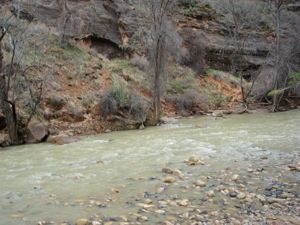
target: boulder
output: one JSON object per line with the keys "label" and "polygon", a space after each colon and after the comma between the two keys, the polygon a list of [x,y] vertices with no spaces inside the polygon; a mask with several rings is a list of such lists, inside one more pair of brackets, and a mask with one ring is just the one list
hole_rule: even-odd
{"label": "boulder", "polygon": [[79,109],[74,108],[70,108],[67,110],[63,110],[61,116],[60,120],[64,121],[65,122],[72,122],[70,123],[80,122],[84,121],[86,118],[84,116],[83,112]]}
{"label": "boulder", "polygon": [[47,108],[49,108],[53,110],[61,110],[65,104],[65,103],[64,99],[60,96],[56,95],[52,95],[48,97],[47,96],[45,104]]}
{"label": "boulder", "polygon": [[34,120],[30,122],[27,127],[27,142],[30,143],[38,143],[43,141],[43,139],[47,138],[48,134],[44,126],[41,122]]}
{"label": "boulder", "polygon": [[62,145],[67,144],[73,143],[78,141],[80,140],[79,137],[73,136],[62,135],[58,135],[56,136],[50,136],[47,140],[47,142],[54,144]]}
{"label": "boulder", "polygon": [[9,140],[9,136],[6,134],[0,134],[0,147],[4,147],[9,146],[10,141]]}

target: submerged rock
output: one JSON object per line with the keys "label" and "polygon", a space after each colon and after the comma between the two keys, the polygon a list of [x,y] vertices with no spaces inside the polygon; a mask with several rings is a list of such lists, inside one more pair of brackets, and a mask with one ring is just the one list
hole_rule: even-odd
{"label": "submerged rock", "polygon": [[80,138],[75,136],[59,135],[55,136],[50,136],[47,141],[47,142],[60,145],[68,144],[76,142],[80,140]]}

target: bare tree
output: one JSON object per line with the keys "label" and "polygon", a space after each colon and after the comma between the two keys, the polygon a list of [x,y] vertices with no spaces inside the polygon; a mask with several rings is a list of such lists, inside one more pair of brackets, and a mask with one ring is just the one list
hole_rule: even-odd
{"label": "bare tree", "polygon": [[[242,98],[242,102],[245,106],[247,110],[248,106],[247,98],[249,97],[251,90],[247,92],[245,91],[244,76],[245,71],[247,68],[245,57],[252,52],[250,49],[247,49],[248,42],[252,42],[251,37],[251,33],[247,32],[247,29],[257,29],[259,18],[258,20],[259,15],[257,2],[251,0],[247,1],[241,0],[223,0],[217,5],[224,15],[223,27],[226,29],[230,37],[229,42],[232,49],[230,57],[231,67],[232,73],[239,78],[239,83],[241,91]],[[256,75],[252,75],[253,78],[252,81],[254,84]]]}
{"label": "bare tree", "polygon": [[172,12],[176,6],[176,1],[172,0],[141,0],[138,5],[139,13],[138,17],[135,20],[135,28],[134,37],[139,37],[138,40],[139,46],[145,46],[149,61],[149,73],[153,78],[153,103],[154,115],[151,123],[155,124],[159,123],[161,115],[161,101],[162,91],[164,84],[164,75],[169,55],[176,56],[178,52],[178,47],[180,44],[180,39],[171,21]]}
{"label": "bare tree", "polygon": [[[299,48],[299,18],[294,20],[298,21],[293,29],[292,19],[294,18],[290,18],[286,10],[289,1],[285,0],[269,0],[268,3],[273,17],[274,25],[274,33],[275,37],[272,54],[271,60],[273,61],[274,73],[273,71],[271,92],[269,94],[272,98],[272,107],[271,112],[275,112],[279,110],[280,104],[287,91],[297,83],[298,76],[295,76],[299,73],[290,73],[299,70],[300,49]],[[287,24],[284,24],[284,21],[289,18],[288,27],[292,30],[296,30],[294,34],[291,31],[290,35],[294,41],[284,40],[282,37],[283,26],[287,27]],[[289,81],[294,79],[294,84],[290,86]]]}
{"label": "bare tree", "polygon": [[[3,7],[1,10],[0,27],[0,106],[5,116],[11,144],[19,144],[19,139],[18,114],[17,110],[22,98],[24,99],[26,92],[29,92],[30,100],[25,102],[32,111],[28,117],[25,125],[27,125],[30,121],[37,108],[37,106],[41,100],[43,81],[35,78],[31,79],[28,75],[28,73],[34,66],[28,66],[27,68],[23,69],[21,65],[22,57],[22,49],[26,40],[25,33],[27,26],[23,27],[22,23],[18,17],[16,19],[13,15],[9,14],[7,8]],[[10,53],[4,56],[2,46],[5,40],[10,46]]]}

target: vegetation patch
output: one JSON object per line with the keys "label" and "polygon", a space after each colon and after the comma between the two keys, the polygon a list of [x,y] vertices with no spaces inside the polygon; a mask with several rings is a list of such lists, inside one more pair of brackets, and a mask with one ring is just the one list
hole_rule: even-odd
{"label": "vegetation patch", "polygon": [[217,79],[220,79],[227,80],[235,84],[239,84],[239,78],[227,72],[213,69],[208,69],[206,73],[212,75]]}

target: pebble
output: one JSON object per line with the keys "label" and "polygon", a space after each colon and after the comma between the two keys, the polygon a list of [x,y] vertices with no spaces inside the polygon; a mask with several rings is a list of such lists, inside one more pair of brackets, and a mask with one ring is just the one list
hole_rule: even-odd
{"label": "pebble", "polygon": [[166,212],[164,210],[158,209],[160,210],[156,210],[155,213],[160,214],[164,214]]}
{"label": "pebble", "polygon": [[188,165],[205,165],[205,163],[201,161],[198,157],[194,156],[191,156],[188,161]]}
{"label": "pebble", "polygon": [[75,224],[76,225],[89,225],[90,223],[90,221],[86,219],[78,219]]}
{"label": "pebble", "polygon": [[144,203],[147,204],[151,204],[152,202],[152,200],[150,199],[145,199]]}
{"label": "pebble", "polygon": [[214,197],[215,195],[214,191],[212,190],[211,190],[206,193],[208,197]]}
{"label": "pebble", "polygon": [[173,170],[169,168],[164,167],[162,170],[163,173],[169,174],[173,174]]}
{"label": "pebble", "polygon": [[145,216],[143,216],[140,218],[144,221],[148,221],[148,218]]}
{"label": "pebble", "polygon": [[156,191],[156,193],[162,193],[165,189],[163,187],[159,187]]}
{"label": "pebble", "polygon": [[239,177],[239,175],[238,174],[234,174],[231,178],[232,181],[237,181]]}
{"label": "pebble", "polygon": [[231,197],[237,197],[237,193],[235,192],[230,192],[229,195]]}
{"label": "pebble", "polygon": [[173,177],[168,177],[164,179],[164,183],[172,183],[176,182],[176,179]]}
{"label": "pebble", "polygon": [[180,178],[180,179],[184,179],[184,174],[179,170],[175,170],[173,171],[173,175],[174,175]]}
{"label": "pebble", "polygon": [[271,204],[276,203],[283,203],[287,200],[284,199],[274,198],[267,198],[267,203]]}
{"label": "pebble", "polygon": [[201,187],[205,187],[206,185],[206,183],[200,180],[196,180],[195,183],[196,186]]}
{"label": "pebble", "polygon": [[219,192],[226,189],[224,185],[219,185],[218,187],[217,185],[216,191],[220,191]]}
{"label": "pebble", "polygon": [[186,206],[190,203],[187,202],[190,200],[187,199],[185,199],[181,201],[178,203],[180,206]]}
{"label": "pebble", "polygon": [[102,224],[98,221],[92,221],[92,225],[100,225]]}
{"label": "pebble", "polygon": [[246,194],[244,193],[239,193],[236,197],[239,199],[245,199],[246,198]]}
{"label": "pebble", "polygon": [[256,171],[261,172],[265,169],[262,167],[257,167]]}
{"label": "pebble", "polygon": [[174,225],[174,224],[168,221],[164,221],[164,225]]}

